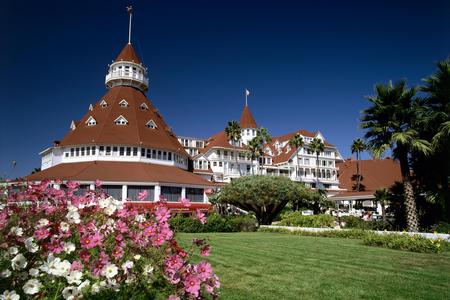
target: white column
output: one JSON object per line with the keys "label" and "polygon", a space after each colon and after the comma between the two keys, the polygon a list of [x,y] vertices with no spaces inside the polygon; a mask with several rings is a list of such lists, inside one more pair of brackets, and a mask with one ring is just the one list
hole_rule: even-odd
{"label": "white column", "polygon": [[95,185],[94,184],[90,184],[89,186],[89,190],[94,191],[95,189]]}
{"label": "white column", "polygon": [[205,189],[203,189],[203,201],[204,203],[208,203],[208,198],[206,194]]}
{"label": "white column", "polygon": [[154,197],[153,201],[159,201],[159,200],[161,193],[161,186],[159,185],[155,185],[154,190]]}
{"label": "white column", "polygon": [[181,194],[181,198],[186,198],[186,188],[184,187],[182,187]]}
{"label": "white column", "polygon": [[382,215],[380,214],[382,214],[382,210],[381,203],[380,201],[375,202],[377,203],[376,206],[377,204],[377,209],[376,209],[378,214]]}
{"label": "white column", "polygon": [[127,197],[127,185],[122,185],[122,201],[125,201]]}

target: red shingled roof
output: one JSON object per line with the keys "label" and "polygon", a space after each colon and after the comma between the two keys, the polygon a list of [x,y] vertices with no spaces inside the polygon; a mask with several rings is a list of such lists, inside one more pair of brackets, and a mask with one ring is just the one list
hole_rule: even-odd
{"label": "red shingled roof", "polygon": [[[312,138],[316,137],[316,133],[311,132],[303,129],[300,129],[300,130],[279,136],[271,138],[274,143],[277,139],[280,142],[288,141],[298,133],[304,136],[310,137]],[[332,147],[336,147],[326,141],[324,141],[325,146]]]}
{"label": "red shingled roof", "polygon": [[98,179],[111,182],[152,182],[167,183],[187,184],[209,186],[213,184],[199,176],[192,173],[173,166],[168,166],[138,162],[122,162],[100,161],[92,161],[90,162],[68,163],[63,163],[28,176],[26,179],[32,181],[40,181],[46,179],[54,179],[85,181],[94,181]]}
{"label": "red shingled roof", "polygon": [[[205,153],[214,147],[230,149],[231,150],[235,148],[230,144],[228,139],[225,133],[225,131],[222,131],[212,136],[207,140],[207,144],[204,148],[200,149],[200,154]],[[236,147],[236,149],[240,149],[242,150],[247,148],[245,147]]]}
{"label": "red shingled roof", "polygon": [[120,61],[128,61],[133,62],[137,64],[141,64],[141,60],[140,59],[136,53],[132,45],[131,44],[127,44],[122,50],[117,57],[115,61],[117,62]]}
{"label": "red shingled roof", "polygon": [[355,180],[357,160],[348,160],[344,162],[338,163],[335,165],[340,168],[338,174],[339,176],[339,187],[346,190],[334,196],[337,197],[368,196],[375,194],[373,193],[378,189],[385,188],[389,188],[397,182],[402,182],[400,167],[398,163],[391,159],[376,159],[372,160],[360,160],[360,172],[362,176],[361,189],[358,193],[356,190],[356,178]]}
{"label": "red shingled roof", "polygon": [[[69,131],[60,143],[61,146],[84,145],[94,144],[115,145],[131,145],[152,147],[176,152],[185,157],[189,156],[185,151],[162,117],[143,93],[135,88],[123,86],[112,87],[93,107],[93,110],[86,113],[74,130]],[[113,123],[119,116],[123,116],[129,123],[126,125],[117,125]],[[93,126],[87,126],[86,122],[91,115],[96,120],[97,124]],[[157,124],[157,129],[151,129],[146,127],[146,123],[152,120]],[[128,103],[128,107],[122,107],[118,104],[124,99]],[[102,99],[107,102],[107,107],[101,107]],[[144,109],[140,108],[142,103],[146,104],[149,109]]]}
{"label": "red shingled roof", "polygon": [[257,128],[257,125],[253,116],[248,106],[245,106],[243,111],[241,115],[240,122],[240,127],[243,128]]}

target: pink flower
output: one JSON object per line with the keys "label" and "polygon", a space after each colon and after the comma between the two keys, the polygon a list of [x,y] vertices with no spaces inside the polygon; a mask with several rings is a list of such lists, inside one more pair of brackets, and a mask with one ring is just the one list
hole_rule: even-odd
{"label": "pink flower", "polygon": [[205,214],[198,209],[197,209],[195,214],[196,218],[200,221],[201,224],[205,224],[206,223],[206,219]]}
{"label": "pink flower", "polygon": [[205,245],[205,246],[201,248],[200,253],[201,256],[209,256],[210,254],[210,249],[209,245]]}
{"label": "pink flower", "polygon": [[177,271],[182,267],[184,263],[181,257],[177,255],[173,255],[166,259],[165,265],[166,263],[166,268],[171,269],[175,271]]}
{"label": "pink flower", "polygon": [[42,240],[48,237],[50,233],[49,232],[47,228],[42,227],[40,228],[39,229],[35,231],[35,236],[37,240]]}
{"label": "pink flower", "polygon": [[187,276],[184,281],[184,287],[185,291],[195,296],[196,297],[198,297],[199,292],[200,288],[200,278],[195,275],[190,274],[190,275]]}
{"label": "pink flower", "polygon": [[117,230],[121,233],[123,233],[128,232],[128,228],[126,224],[126,223],[121,220],[117,220],[119,221],[116,221],[115,225]]}
{"label": "pink flower", "polygon": [[89,262],[90,256],[89,252],[87,250],[84,250],[80,251],[80,259],[87,263]]}
{"label": "pink flower", "polygon": [[101,235],[97,232],[93,233],[95,234],[87,234],[83,235],[80,239],[81,247],[86,249],[90,249],[96,247],[96,246],[101,244],[101,239],[102,239]]}
{"label": "pink flower", "polygon": [[116,246],[113,250],[112,255],[116,260],[120,259],[123,256],[124,252],[123,248],[119,246]]}
{"label": "pink flower", "polygon": [[103,182],[101,180],[97,179],[94,181],[94,183],[95,187],[100,188],[102,186]]}
{"label": "pink flower", "polygon": [[164,237],[160,234],[156,234],[158,235],[155,235],[151,238],[153,246],[161,246],[165,241]]}
{"label": "pink flower", "polygon": [[76,189],[79,185],[79,183],[74,181],[68,181],[67,180],[66,185],[69,189]]}
{"label": "pink flower", "polygon": [[204,281],[211,277],[212,275],[212,268],[210,264],[206,262],[202,261],[195,268],[198,275],[201,280]]}
{"label": "pink flower", "polygon": [[146,199],[148,195],[148,191],[146,190],[143,191],[138,194],[138,200],[140,201],[144,201]]}
{"label": "pink flower", "polygon": [[166,222],[170,217],[170,212],[168,208],[163,206],[158,206],[155,213],[156,217],[156,220],[159,222]]}
{"label": "pink flower", "polygon": [[190,201],[188,201],[190,200],[186,198],[182,198],[180,201],[184,207],[190,207],[191,205]]}
{"label": "pink flower", "polygon": [[82,271],[84,267],[84,265],[79,261],[76,260],[72,262],[71,267],[71,271]]}
{"label": "pink flower", "polygon": [[167,300],[180,300],[180,297],[174,295],[170,295]]}
{"label": "pink flower", "polygon": [[164,203],[168,200],[167,199],[165,196],[161,195],[159,197],[159,202]]}

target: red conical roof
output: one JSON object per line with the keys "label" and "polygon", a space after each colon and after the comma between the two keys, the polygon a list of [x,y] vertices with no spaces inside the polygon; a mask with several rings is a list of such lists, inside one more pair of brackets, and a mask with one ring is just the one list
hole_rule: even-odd
{"label": "red conical roof", "polygon": [[257,128],[257,125],[251,112],[247,105],[246,105],[241,115],[240,122],[241,129],[242,128]]}
{"label": "red conical roof", "polygon": [[139,58],[131,44],[127,44],[122,50],[118,56],[117,57],[115,61],[128,61],[133,62],[137,64],[140,64],[141,62],[140,58]]}
{"label": "red conical roof", "polygon": [[[84,145],[94,144],[101,145],[125,145],[147,147],[173,151],[183,156],[188,156],[175,135],[167,125],[158,111],[141,91],[131,87],[123,86],[118,86],[110,89],[93,107],[93,111],[88,111],[80,121],[80,123],[63,138],[60,144],[61,146]],[[116,125],[115,120],[121,116],[126,119],[128,123],[127,125]],[[97,125],[89,126],[86,124],[90,117],[95,119]],[[152,120],[156,125],[155,129],[148,128],[146,124]],[[123,107],[119,104],[123,99],[128,103],[128,107]],[[108,104],[104,107],[100,104],[104,101]]]}

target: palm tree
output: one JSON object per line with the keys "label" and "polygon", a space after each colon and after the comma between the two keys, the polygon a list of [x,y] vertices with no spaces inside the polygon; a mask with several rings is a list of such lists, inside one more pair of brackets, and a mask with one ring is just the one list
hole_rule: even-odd
{"label": "palm tree", "polygon": [[238,122],[233,120],[228,122],[228,126],[225,129],[225,133],[227,137],[232,143],[234,151],[236,164],[240,176],[242,175],[241,170],[238,163],[238,154],[236,151],[237,144],[241,139],[241,128]]}
{"label": "palm tree", "polygon": [[390,198],[390,192],[385,188],[381,188],[383,189],[377,189],[374,194],[375,200],[375,201],[379,202],[381,206],[382,216],[382,220],[385,221],[386,221],[386,212],[385,208],[387,203]]}
{"label": "palm tree", "polygon": [[[260,157],[264,154],[260,145],[261,144],[259,138],[260,137],[255,137],[251,140],[250,140],[247,146],[248,146],[249,156],[253,164],[254,161],[258,161],[259,157]],[[254,175],[254,169],[252,165],[252,175]]]}
{"label": "palm tree", "polygon": [[390,81],[388,85],[378,84],[375,87],[376,96],[367,97],[372,106],[364,110],[361,119],[361,127],[366,130],[365,138],[367,142],[367,146],[376,158],[381,157],[389,147],[395,159],[399,161],[400,165],[405,196],[405,203],[407,215],[407,226],[409,231],[418,231],[419,226],[416,205],[411,179],[411,173],[409,160],[412,150],[427,155],[431,152],[431,144],[425,140],[419,138],[418,133],[411,125],[415,122],[416,114],[414,108],[416,88],[407,88],[405,81],[400,81],[394,85]]}
{"label": "palm tree", "polygon": [[304,145],[304,141],[302,137],[299,133],[296,133],[289,141],[289,145],[294,148],[298,150],[296,151],[297,159],[297,165],[296,176],[299,176],[299,165],[298,152],[299,148],[303,147]]}
{"label": "palm tree", "polygon": [[357,183],[356,190],[359,191],[360,191],[361,174],[360,171],[360,153],[366,149],[366,146],[363,140],[359,138],[355,139],[357,140],[354,140],[351,146],[351,154],[356,153],[357,163]]}
{"label": "palm tree", "polygon": [[315,138],[310,142],[309,147],[312,152],[316,154],[316,187],[318,190],[319,186],[318,178],[319,172],[319,154],[325,150],[325,146],[322,140],[318,138]]}
{"label": "palm tree", "polygon": [[260,144],[260,156],[262,156],[263,157],[262,162],[260,166],[261,170],[261,175],[264,164],[264,154],[263,147],[266,143],[270,143],[272,141],[272,137],[271,136],[266,128],[260,127],[262,128],[257,129],[257,137],[259,138],[258,140]]}

